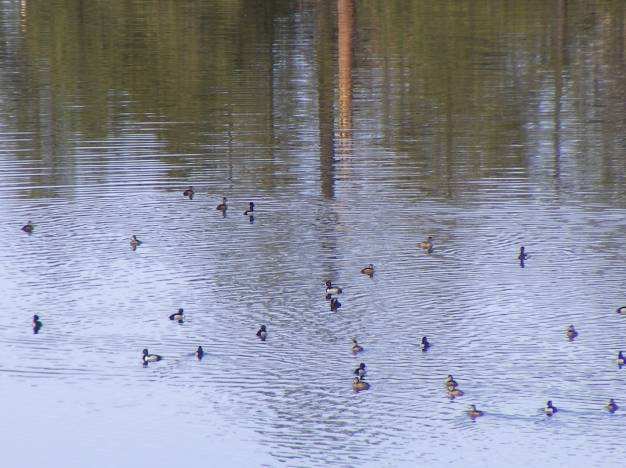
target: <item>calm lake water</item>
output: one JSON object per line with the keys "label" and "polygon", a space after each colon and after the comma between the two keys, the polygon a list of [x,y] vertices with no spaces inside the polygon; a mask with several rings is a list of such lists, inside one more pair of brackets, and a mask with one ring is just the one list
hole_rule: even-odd
{"label": "calm lake water", "polygon": [[[626,141],[625,4],[624,0],[440,1],[155,1],[4,0],[0,2],[0,305],[5,319],[0,325],[1,453],[5,467],[396,466],[625,466],[626,370],[616,365],[617,352],[626,348],[626,318],[614,312],[626,303]],[[343,288],[340,311],[330,312],[322,284],[328,278]],[[367,363],[370,391],[352,392],[352,371],[361,361]],[[451,372],[466,395],[449,400],[442,381]],[[140,358],[144,347],[165,358],[144,368]],[[436,247],[430,256],[416,245],[432,234]],[[550,419],[541,412],[548,398],[562,411]],[[474,403],[487,414],[474,422],[464,412]],[[34,312],[42,318],[43,330],[34,335],[30,323]],[[180,306],[186,310],[184,324],[167,320]],[[262,343],[254,336],[260,324],[268,325],[268,340]],[[603,408],[610,397],[624,408],[612,415]],[[257,205],[253,224],[242,213],[251,200]],[[523,269],[516,258],[521,245],[531,254]],[[357,337],[366,351],[354,357],[350,338]],[[426,354],[417,346],[423,334],[434,344]],[[224,195],[229,201],[226,216],[214,209]],[[370,262],[377,268],[371,279],[358,271]],[[30,218],[36,224],[32,236],[19,230]],[[135,252],[128,245],[132,233],[144,242]],[[564,335],[570,323],[580,332],[573,342]],[[181,196],[188,184],[197,190],[192,201]],[[207,352],[200,362],[193,355],[198,344]]]}

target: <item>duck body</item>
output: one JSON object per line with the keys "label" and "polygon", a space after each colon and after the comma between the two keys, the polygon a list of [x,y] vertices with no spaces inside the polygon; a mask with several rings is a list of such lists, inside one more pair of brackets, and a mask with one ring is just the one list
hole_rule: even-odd
{"label": "duck body", "polygon": [[30,221],[28,221],[26,225],[22,226],[21,230],[26,233],[30,234],[33,232],[34,228],[34,224]]}
{"label": "duck body", "polygon": [[336,286],[333,286],[331,281],[329,280],[325,282],[326,287],[325,291],[327,295],[337,295],[342,293],[342,289]]}
{"label": "duck body", "polygon": [[567,328],[566,332],[566,336],[571,340],[578,336],[578,333],[573,325],[571,325]]}
{"label": "duck body", "polygon": [[520,247],[520,252],[518,256],[518,260],[519,260],[522,262],[530,257],[528,255],[525,251],[525,247],[521,246],[523,247]]}
{"label": "duck body", "polygon": [[43,326],[41,321],[40,320],[38,315],[34,315],[33,318],[32,323],[33,333],[36,334],[39,332],[42,327]]}
{"label": "duck body", "polygon": [[142,240],[141,242],[135,235],[132,235],[130,241],[130,246],[133,248],[135,248],[142,244]]}
{"label": "duck body", "polygon": [[622,351],[619,351],[618,355],[617,360],[618,365],[622,366],[623,365],[626,363],[626,359]]}
{"label": "duck body", "polygon": [[606,406],[606,408],[609,412],[613,413],[619,409],[618,405],[617,405],[613,399],[610,399]]}
{"label": "duck body", "polygon": [[358,392],[358,391],[367,390],[370,388],[370,385],[359,377],[355,377],[353,380],[352,385],[353,389]]}
{"label": "duck body", "polygon": [[149,362],[154,362],[162,360],[162,356],[155,354],[149,354],[148,349],[144,349],[142,359],[145,365]]}
{"label": "duck body", "polygon": [[429,236],[426,241],[424,241],[418,244],[421,249],[425,250],[429,253],[433,252],[434,245],[434,241],[432,236]]}
{"label": "duck body", "polygon": [[374,273],[374,268],[373,264],[369,264],[369,265],[365,267],[360,270],[361,273],[370,276],[368,277],[372,277]]}
{"label": "duck body", "polygon": [[243,214],[249,216],[253,216],[254,212],[254,204],[253,202],[249,202],[249,206],[247,210],[245,210]]}
{"label": "duck body", "polygon": [[448,386],[448,395],[450,398],[454,398],[463,396],[464,394],[464,392],[458,388],[453,386]]}
{"label": "duck body", "polygon": [[267,332],[266,327],[265,325],[261,325],[260,329],[257,331],[256,335],[261,341],[265,341],[267,337]]}
{"label": "duck body", "polygon": [[622,306],[624,307],[619,307],[616,311],[617,314],[626,315],[626,306]]}
{"label": "duck body", "polygon": [[426,351],[430,348],[431,344],[428,341],[427,337],[425,336],[423,337],[422,338],[420,344],[420,349],[425,352]]}
{"label": "duck body", "polygon": [[183,193],[184,198],[185,197],[187,197],[191,200],[192,198],[193,200],[194,192],[195,194],[193,186],[189,186]]}
{"label": "duck body", "polygon": [[337,298],[331,298],[330,303],[330,309],[332,312],[336,311],[342,306],[340,302],[339,302]]}
{"label": "duck body", "polygon": [[359,353],[363,351],[363,347],[359,345],[355,337],[352,340],[353,345],[352,346],[352,352],[355,354]]}
{"label": "duck body", "polygon": [[182,323],[184,318],[184,312],[182,308],[179,308],[177,312],[169,316],[169,319],[173,321],[177,321],[180,323]]}
{"label": "duck body", "polygon": [[204,352],[202,346],[198,346],[197,351],[196,349],[195,355],[198,360],[200,360],[203,358],[204,354]]}
{"label": "duck body", "polygon": [[544,409],[545,414],[548,416],[552,416],[557,413],[558,409],[554,406],[553,407],[552,401],[548,401],[546,406]]}
{"label": "duck body", "polygon": [[222,203],[218,204],[216,208],[216,210],[224,212],[227,210],[227,201],[226,197],[223,197],[222,199]]}
{"label": "duck body", "polygon": [[361,363],[360,362],[359,367],[356,368],[353,373],[359,378],[364,378],[367,372],[366,367],[367,366],[363,363]]}
{"label": "duck body", "polygon": [[484,415],[484,412],[476,409],[475,405],[470,405],[470,409],[468,411],[468,415],[473,419]]}

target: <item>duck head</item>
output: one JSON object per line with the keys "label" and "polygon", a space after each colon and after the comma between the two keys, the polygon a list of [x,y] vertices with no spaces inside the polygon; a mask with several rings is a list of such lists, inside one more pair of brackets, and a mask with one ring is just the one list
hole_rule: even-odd
{"label": "duck head", "polygon": [[618,355],[618,359],[624,359],[623,351],[619,351]]}
{"label": "duck head", "polygon": [[[39,321],[39,316],[35,314],[34,316],[33,314],[33,322],[35,322]],[[621,352],[620,353],[621,355]]]}
{"label": "duck head", "polygon": [[148,355],[149,353],[147,348],[144,348],[142,352],[142,353],[144,357]]}

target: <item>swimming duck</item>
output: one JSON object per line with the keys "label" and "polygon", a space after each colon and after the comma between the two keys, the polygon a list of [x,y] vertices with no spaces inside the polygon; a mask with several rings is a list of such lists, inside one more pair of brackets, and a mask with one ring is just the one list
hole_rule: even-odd
{"label": "swimming duck", "polygon": [[476,418],[484,415],[484,412],[479,410],[477,410],[476,406],[472,404],[472,405],[469,406],[468,415],[472,418]]}
{"label": "swimming duck", "polygon": [[215,208],[218,210],[224,212],[227,210],[227,203],[226,205],[227,200],[226,197],[223,197],[222,199],[222,203],[218,204],[219,205]]}
{"label": "swimming duck", "polygon": [[558,410],[556,407],[554,407],[551,400],[550,399],[547,403],[546,407],[544,409],[544,413],[545,411],[546,415],[551,416],[555,414]]}
{"label": "swimming duck", "polygon": [[520,248],[520,252],[518,258],[518,259],[522,262],[530,257],[525,252],[525,247],[523,246],[521,247]]}
{"label": "swimming duck", "polygon": [[40,321],[39,316],[35,314],[33,317],[32,323],[33,333],[36,334],[38,333],[42,326],[42,322]]}
{"label": "swimming duck", "polygon": [[132,235],[130,241],[130,246],[134,249],[143,243],[141,242],[143,241],[138,240],[136,236],[134,235]]}
{"label": "swimming duck", "polygon": [[566,332],[566,336],[571,340],[573,340],[578,334],[578,333],[573,325],[571,325],[567,328]]}
{"label": "swimming duck", "polygon": [[197,350],[195,354],[196,358],[199,360],[203,359],[204,353],[202,346],[198,346]]}
{"label": "swimming duck", "polygon": [[360,366],[356,368],[353,373],[358,377],[361,378],[365,377],[366,373],[367,373],[366,366],[364,363],[360,363],[359,365]]}
{"label": "swimming duck", "polygon": [[26,225],[24,225],[21,229],[22,231],[27,233],[30,234],[33,232],[34,228],[34,224],[29,220]]}
{"label": "swimming duck", "polygon": [[618,308],[616,311],[616,313],[623,315],[626,315],[626,306],[625,306]]}
{"label": "swimming duck", "polygon": [[339,302],[337,298],[331,298],[330,303],[330,310],[334,312],[335,311],[336,311],[341,307],[341,303]]}
{"label": "swimming duck", "polygon": [[195,194],[193,186],[189,186],[183,193],[184,197],[188,197],[191,201],[192,198],[193,200],[194,192]]}
{"label": "swimming duck", "polygon": [[356,354],[363,351],[363,347],[359,345],[356,338],[352,338],[352,343],[353,343],[352,347],[352,351],[355,355]]}
{"label": "swimming duck", "polygon": [[434,240],[432,236],[429,236],[426,241],[424,241],[418,244],[420,248],[424,249],[425,250],[429,253],[433,252],[434,244]]}
{"label": "swimming duck", "polygon": [[450,398],[454,398],[463,396],[464,394],[464,392],[458,388],[453,386],[448,386],[448,395]]}
{"label": "swimming duck", "polygon": [[374,268],[373,264],[368,264],[368,265],[360,270],[361,273],[364,274],[369,275],[367,276],[372,277],[374,273]]}
{"label": "swimming duck", "polygon": [[253,202],[249,202],[249,208],[246,210],[245,210],[243,214],[248,216],[252,216],[254,212],[254,204]]}
{"label": "swimming duck", "polygon": [[353,388],[355,391],[368,390],[370,387],[369,383],[366,382],[359,377],[355,377],[353,380],[352,384]]}
{"label": "swimming duck", "polygon": [[455,388],[458,386],[458,383],[454,380],[452,375],[448,375],[445,381],[445,385],[448,387],[453,386],[451,387]]}
{"label": "swimming duck", "polygon": [[420,343],[420,347],[422,351],[427,351],[431,345],[428,341],[428,340],[426,336],[423,336]]}
{"label": "swimming duck", "polygon": [[154,362],[162,360],[162,356],[155,354],[149,354],[148,349],[143,349],[143,354],[142,359],[145,365],[149,362]]}
{"label": "swimming duck", "polygon": [[617,360],[618,365],[622,366],[623,365],[626,363],[626,360],[623,354],[623,351],[619,351],[618,355]]}
{"label": "swimming duck", "polygon": [[613,413],[619,409],[618,405],[614,402],[615,401],[611,398],[606,406],[606,408],[609,412]]}
{"label": "swimming duck", "polygon": [[267,337],[267,332],[266,327],[265,325],[261,325],[259,330],[257,331],[256,336],[260,338],[262,340],[260,341],[265,341]]}
{"label": "swimming duck", "polygon": [[178,323],[183,323],[184,316],[184,312],[182,308],[179,308],[177,312],[169,316],[169,319],[175,321],[173,320],[180,322]]}
{"label": "swimming duck", "polygon": [[333,286],[331,281],[329,280],[325,281],[326,288],[325,290],[326,294],[333,294],[337,295],[342,293],[342,289],[336,286]]}

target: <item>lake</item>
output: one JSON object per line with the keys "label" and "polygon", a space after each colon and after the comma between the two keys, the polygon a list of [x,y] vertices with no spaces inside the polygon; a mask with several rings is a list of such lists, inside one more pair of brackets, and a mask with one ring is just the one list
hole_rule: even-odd
{"label": "lake", "polygon": [[[626,370],[617,367],[617,353],[626,349],[626,318],[615,311],[626,304],[626,119],[625,4],[622,0],[480,1],[270,1],[234,0],[158,1],[3,0],[0,4],[0,305],[6,319],[0,326],[0,394],[4,422],[0,446],[6,467],[397,466],[623,466],[626,453],[621,437],[626,419]],[[325,295],[326,279],[343,288],[340,310],[332,313]],[[352,391],[353,369],[366,362],[368,391]],[[465,395],[450,399],[443,383],[452,373]],[[143,348],[164,358],[143,367]],[[542,413],[548,399],[561,410],[551,418]],[[466,412],[472,403],[486,414],[473,421]],[[612,415],[604,408],[610,397],[623,407]],[[430,235],[435,241],[431,254],[418,247]],[[36,335],[30,326],[35,313],[44,325]],[[266,342],[254,336],[262,323],[268,327]],[[569,341],[564,331],[573,324],[580,335]],[[352,338],[357,338],[365,351],[352,355]],[[184,307],[183,324],[167,318]],[[19,230],[30,219],[36,225],[31,235]],[[255,203],[255,219],[243,215],[250,201]],[[517,258],[522,245],[529,255],[522,268]],[[359,272],[369,263],[376,267],[372,278]],[[426,353],[419,348],[422,335],[433,344]],[[134,251],[128,242],[133,234],[143,242]],[[192,200],[182,195],[190,184],[196,190]],[[206,353],[201,361],[193,355],[199,345]],[[215,209],[226,196],[226,213]]]}

